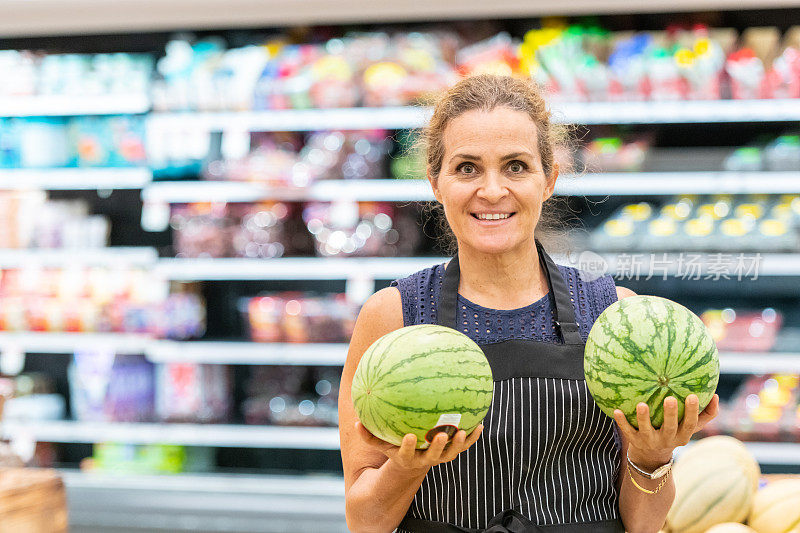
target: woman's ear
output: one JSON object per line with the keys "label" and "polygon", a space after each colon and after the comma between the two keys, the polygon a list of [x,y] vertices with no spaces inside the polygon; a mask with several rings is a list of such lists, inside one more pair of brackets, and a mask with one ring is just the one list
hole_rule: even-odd
{"label": "woman's ear", "polygon": [[435,199],[441,204],[441,194],[437,185],[438,181],[432,175],[430,167],[426,167],[426,175],[428,180],[431,185]]}
{"label": "woman's ear", "polygon": [[547,178],[547,184],[544,190],[543,202],[549,199],[553,195],[558,176],[559,176],[559,168],[558,163],[554,162],[551,173]]}

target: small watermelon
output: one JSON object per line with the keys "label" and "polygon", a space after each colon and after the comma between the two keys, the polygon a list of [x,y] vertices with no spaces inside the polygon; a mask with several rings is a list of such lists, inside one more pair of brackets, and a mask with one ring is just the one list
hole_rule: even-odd
{"label": "small watermelon", "polygon": [[713,397],[719,378],[719,362],[717,348],[710,333],[699,317],[684,307],[668,299],[652,296],[639,295],[622,299],[609,306],[597,319],[590,332],[585,348],[584,369],[587,385],[595,401],[603,412],[612,417],[615,409],[620,409],[634,427],[638,427],[636,416],[636,406],[640,401],[649,405],[652,425],[659,428],[663,422],[663,401],[668,395],[678,399],[679,419],[683,419],[685,398],[694,392],[698,397],[702,411]]}
{"label": "small watermelon", "polygon": [[379,338],[367,349],[359,363],[353,379],[351,393],[355,409],[360,421],[375,436],[394,445],[400,445],[405,434],[412,433],[417,436],[417,449],[427,448],[435,434],[445,432],[451,438],[460,428],[469,433],[479,425],[488,411],[493,395],[493,380],[489,363],[479,346],[467,336],[451,328],[435,325],[414,325],[395,330]]}

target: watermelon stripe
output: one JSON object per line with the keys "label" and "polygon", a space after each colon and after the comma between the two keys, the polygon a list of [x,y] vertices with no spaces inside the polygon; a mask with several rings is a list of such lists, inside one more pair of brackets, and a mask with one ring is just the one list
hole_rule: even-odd
{"label": "watermelon stripe", "polygon": [[381,374],[376,380],[372,382],[372,386],[376,387],[381,381],[392,373],[414,361],[429,357],[435,354],[450,353],[464,353],[465,349],[462,347],[446,348],[442,347],[438,347],[427,351],[417,353],[406,357],[397,363],[388,368],[381,369]]}
{"label": "watermelon stripe", "polygon": [[[430,329],[427,325],[400,332],[393,336],[385,335],[380,338],[378,342],[369,348],[370,356],[370,364],[374,374],[370,378],[370,383],[374,384],[379,375],[380,370],[383,362],[389,354],[393,353],[392,348],[397,341],[407,336],[412,334],[416,335],[425,330]],[[376,362],[371,360],[376,352],[382,355]],[[384,347],[379,345],[380,341],[389,342],[388,346]]]}
{"label": "watermelon stripe", "polygon": [[376,398],[376,400],[396,409],[406,412],[418,413],[435,414],[446,412],[453,412],[468,413],[474,415],[482,413],[486,410],[486,405],[475,408],[469,408],[465,406],[455,406],[442,408],[430,409],[415,407],[397,405],[384,399],[374,395],[371,395]]}
{"label": "watermelon stripe", "polygon": [[[608,335],[610,337],[622,346],[628,352],[634,354],[643,352],[643,349],[629,338],[620,337],[611,329],[611,325],[607,322],[602,324],[603,329]],[[651,372],[655,377],[659,373],[654,369],[645,361],[638,358],[637,363],[641,364],[644,368]]]}

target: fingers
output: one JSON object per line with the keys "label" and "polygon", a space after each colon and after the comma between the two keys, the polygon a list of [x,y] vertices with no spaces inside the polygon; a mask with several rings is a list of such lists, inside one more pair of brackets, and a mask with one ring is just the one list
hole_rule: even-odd
{"label": "fingers", "polygon": [[651,423],[650,416],[649,407],[646,403],[640,402],[636,407],[636,417],[639,428],[638,430],[641,435],[650,437],[655,431]]}
{"label": "fingers", "polygon": [[417,439],[416,435],[410,433],[405,435],[404,436],[401,445],[396,452],[395,459],[404,465],[412,465],[415,459]]}
{"label": "fingers", "polygon": [[704,410],[699,416],[696,431],[698,431],[704,427],[709,422],[716,417],[719,413],[719,397],[716,393]]}
{"label": "fingers", "polygon": [[464,449],[471,447],[480,437],[484,428],[483,424],[479,424],[472,432],[466,440],[464,445]]}
{"label": "fingers", "polygon": [[695,394],[691,394],[686,397],[685,406],[684,417],[679,427],[678,434],[677,436],[680,443],[684,444],[688,443],[697,426],[699,417],[699,399]]}
{"label": "fingers", "polygon": [[629,442],[634,439],[636,434],[636,430],[628,421],[625,415],[621,410],[618,409],[614,411],[613,416],[622,433],[626,438]]}
{"label": "fingers", "polygon": [[665,438],[672,439],[677,434],[678,426],[678,402],[676,398],[670,396],[664,399],[663,405],[664,421],[659,431]]}
{"label": "fingers", "polygon": [[440,459],[441,462],[445,462],[453,460],[459,453],[465,449],[464,446],[467,436],[465,430],[459,430],[447,445]]}
{"label": "fingers", "polygon": [[442,432],[435,435],[428,449],[424,453],[424,463],[428,465],[434,465],[442,461],[440,458],[449,439],[447,434]]}

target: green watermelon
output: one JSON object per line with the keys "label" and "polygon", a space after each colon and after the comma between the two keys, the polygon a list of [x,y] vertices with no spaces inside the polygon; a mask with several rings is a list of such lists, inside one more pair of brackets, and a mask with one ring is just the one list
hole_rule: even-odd
{"label": "green watermelon", "polygon": [[685,398],[693,393],[698,396],[701,411],[712,400],[719,378],[719,363],[717,347],[710,333],[699,317],[681,305],[665,298],[638,295],[622,299],[609,306],[598,318],[591,329],[585,348],[584,369],[587,385],[596,403],[605,414],[613,417],[614,409],[620,409],[634,427],[638,427],[636,416],[636,406],[640,401],[649,405],[652,425],[659,428],[663,422],[663,401],[668,395],[678,399],[679,419],[683,419]]}
{"label": "green watermelon", "polygon": [[451,328],[435,325],[414,325],[395,330],[379,338],[367,349],[359,363],[353,379],[351,392],[355,410],[361,423],[375,436],[394,445],[400,445],[405,434],[412,433],[417,436],[417,449],[425,449],[437,432],[446,432],[450,438],[461,428],[469,434],[484,418],[492,401],[493,381],[490,366],[482,350],[469,337]]}

